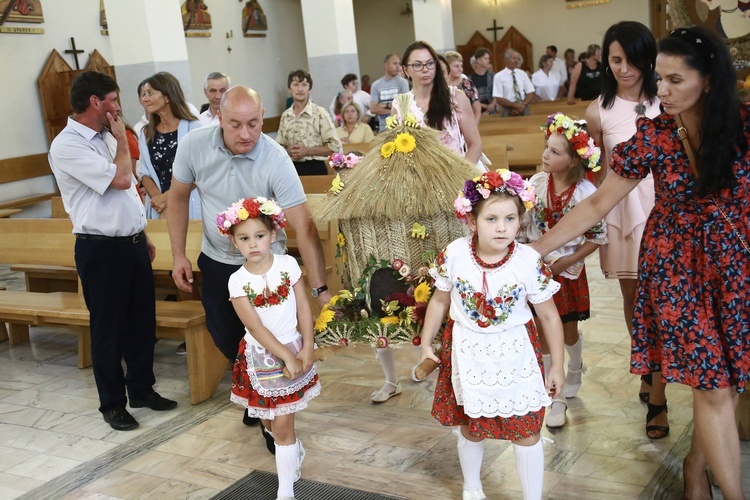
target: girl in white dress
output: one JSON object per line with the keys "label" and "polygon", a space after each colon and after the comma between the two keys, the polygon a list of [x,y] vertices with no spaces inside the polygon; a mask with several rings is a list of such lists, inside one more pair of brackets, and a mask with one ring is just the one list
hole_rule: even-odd
{"label": "girl in white dress", "polygon": [[[436,281],[436,290],[428,305],[421,341],[422,362],[428,358],[440,363],[432,415],[445,426],[461,426],[458,435],[458,453],[463,475],[463,500],[484,498],[480,476],[485,438],[505,439],[513,442],[517,468],[525,499],[540,499],[542,494],[544,459],[540,435],[545,408],[564,386],[562,325],[552,297],[559,288],[537,252],[515,241],[523,212],[533,204],[535,197],[530,184],[515,173],[502,169],[467,181],[455,204],[457,216],[469,225],[474,235],[453,241],[438,256],[431,272]],[[538,338],[529,304],[534,304],[538,320],[543,324],[552,359],[550,370],[545,384]],[[449,311],[450,319],[443,333],[443,355],[438,361],[431,344]]]}
{"label": "girl in white dress", "polygon": [[247,260],[229,279],[229,295],[235,310],[246,328],[234,366],[231,400],[245,407],[249,416],[261,419],[265,428],[275,438],[275,455],[279,486],[277,495],[279,499],[294,499],[293,484],[300,478],[300,467],[306,451],[296,436],[294,426],[294,413],[304,409],[310,400],[320,394],[320,386],[313,360],[313,319],[308,301],[304,299],[297,301],[295,296],[305,297],[306,292],[299,267],[294,258],[287,255],[273,255],[270,251],[277,230],[285,226],[284,212],[274,200],[259,197],[241,200],[217,216],[217,225],[220,231],[229,236],[232,242]]}
{"label": "girl in white dress", "polygon": [[[577,121],[561,113],[555,113],[548,117],[544,131],[547,139],[542,159],[542,171],[534,175],[530,180],[537,197],[535,205],[526,215],[521,242],[535,242],[579,203],[595,192],[596,188],[585,177],[587,168],[595,172],[600,169],[600,150],[586,131],[585,122]],[[585,233],[543,258],[561,288],[553,297],[563,324],[565,348],[569,357],[565,388],[562,397],[555,399],[546,417],[546,425],[550,428],[561,428],[566,422],[567,398],[575,397],[581,385],[583,366],[583,338],[578,329],[578,322],[590,318],[589,290],[584,259],[602,245],[607,243],[607,227],[605,221],[600,221]],[[549,366],[549,356],[544,340],[543,325],[537,325],[541,333],[544,366]]]}

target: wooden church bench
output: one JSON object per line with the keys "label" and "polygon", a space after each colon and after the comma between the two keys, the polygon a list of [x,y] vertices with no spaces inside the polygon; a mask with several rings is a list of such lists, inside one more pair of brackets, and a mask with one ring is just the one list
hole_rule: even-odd
{"label": "wooden church bench", "polygon": [[374,141],[366,143],[343,143],[343,153],[349,153],[355,151],[363,153],[369,152],[373,147],[375,143]]}
{"label": "wooden church bench", "polygon": [[[0,160],[0,184],[48,176],[53,175],[47,159],[47,153],[4,159]],[[55,193],[49,193],[29,195],[2,201],[0,201],[0,209],[13,209],[27,206],[49,200],[59,194]]]}
{"label": "wooden church bench", "polygon": [[[183,340],[186,344],[190,398],[192,404],[197,404],[213,396],[227,367],[227,360],[215,346],[205,327],[205,314],[200,301],[186,301],[178,302],[156,301],[156,338]],[[8,334],[10,345],[16,345],[29,340],[29,325],[41,325],[73,328],[78,337],[78,368],[91,367],[91,342],[88,311],[82,294],[67,292],[42,293],[18,291],[0,291],[0,321],[10,323]]]}
{"label": "wooden church bench", "polygon": [[483,150],[488,157],[493,162],[492,169],[502,168],[502,166],[495,166],[493,156],[500,156],[495,152],[498,148],[502,151],[502,147],[507,147],[507,165],[510,170],[517,172],[525,177],[529,177],[538,171],[537,167],[541,162],[541,158],[544,148],[544,137],[542,133],[536,134],[512,134],[484,137],[482,138]]}
{"label": "wooden church bench", "polygon": [[[300,176],[300,179],[302,183],[304,192],[309,195],[312,194],[323,194],[327,193],[331,186],[331,184],[336,175],[334,172],[328,175],[322,175]],[[329,171],[333,172],[331,168]]]}

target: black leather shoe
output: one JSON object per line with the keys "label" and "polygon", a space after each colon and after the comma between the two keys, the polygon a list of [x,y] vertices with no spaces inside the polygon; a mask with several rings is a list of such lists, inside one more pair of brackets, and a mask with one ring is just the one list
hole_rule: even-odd
{"label": "black leather shoe", "polygon": [[247,410],[243,413],[243,424],[248,426],[252,426],[258,424],[260,421],[260,419],[252,417],[249,416]]}
{"label": "black leather shoe", "polygon": [[154,391],[141,398],[131,397],[129,404],[131,408],[139,408],[146,407],[156,411],[165,411],[174,409],[177,406],[177,402],[164,398]]}
{"label": "black leather shoe", "polygon": [[123,431],[131,430],[137,428],[139,425],[132,415],[123,407],[103,413],[103,418],[114,430]]}
{"label": "black leather shoe", "polygon": [[271,433],[268,432],[261,421],[260,427],[262,434],[265,439],[267,449],[271,454],[275,455],[275,442],[274,438]]}

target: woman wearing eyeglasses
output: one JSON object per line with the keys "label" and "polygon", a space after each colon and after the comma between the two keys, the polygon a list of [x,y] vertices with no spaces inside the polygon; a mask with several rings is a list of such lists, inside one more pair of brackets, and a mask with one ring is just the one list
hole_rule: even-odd
{"label": "woman wearing eyeglasses", "polygon": [[[408,46],[401,61],[406,76],[412,83],[412,94],[411,107],[407,112],[413,114],[418,121],[438,131],[442,142],[459,155],[476,164],[481,156],[481,141],[471,105],[465,94],[455,87],[449,87],[442,72],[438,70],[438,56],[430,45],[423,41],[418,41]],[[397,100],[393,100],[393,114],[400,114]]]}

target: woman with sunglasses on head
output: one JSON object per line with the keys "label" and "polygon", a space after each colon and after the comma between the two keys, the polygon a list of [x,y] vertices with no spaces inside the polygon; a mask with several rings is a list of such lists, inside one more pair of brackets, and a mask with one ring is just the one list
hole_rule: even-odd
{"label": "woman with sunglasses on head", "polygon": [[481,140],[472,108],[469,100],[463,92],[455,87],[449,87],[438,63],[438,56],[432,47],[424,41],[418,41],[408,46],[401,61],[405,75],[412,84],[410,110],[399,110],[398,101],[394,100],[392,114],[413,114],[418,121],[438,131],[442,142],[449,148],[472,163],[477,163],[481,156]]}
{"label": "woman with sunglasses on head", "polygon": [[533,246],[542,256],[582,233],[617,204],[651,172],[655,183],[655,205],[648,218],[640,251],[638,281],[633,321],[631,372],[642,376],[660,370],[663,381],[684,384],[692,389],[694,430],[690,450],[683,462],[685,498],[710,498],[711,491],[705,470],[708,464],[725,498],[742,499],[739,436],[734,416],[740,393],[746,390],[750,376],[750,249],[749,206],[750,188],[750,109],[738,100],[736,92],[736,73],[726,44],[705,27],[679,28],[659,42],[655,68],[658,77],[656,90],[664,112],[652,120],[643,116],[636,121],[637,134],[613,149],[611,167],[615,175],[607,175],[597,192],[579,204]]}

